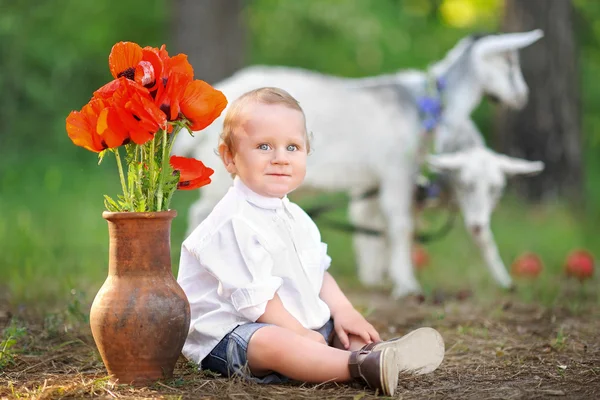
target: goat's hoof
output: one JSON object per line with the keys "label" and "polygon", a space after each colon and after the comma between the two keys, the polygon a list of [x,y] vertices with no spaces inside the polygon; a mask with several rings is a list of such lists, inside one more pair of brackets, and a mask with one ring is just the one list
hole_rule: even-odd
{"label": "goat's hoof", "polygon": [[467,289],[461,289],[463,290],[459,290],[456,295],[456,299],[459,301],[463,301],[471,297],[472,297],[473,294],[471,290]]}
{"label": "goat's hoof", "polygon": [[506,287],[506,291],[510,293],[515,293],[517,290],[517,288],[515,284],[510,284],[510,285]]}
{"label": "goat's hoof", "polygon": [[424,294],[420,293],[414,293],[405,295],[401,298],[397,298],[397,300],[402,300],[403,303],[408,304],[416,305],[420,305],[426,302],[426,298]]}
{"label": "goat's hoof", "polygon": [[404,289],[396,288],[391,292],[391,297],[396,300],[404,299],[408,297],[420,296],[424,297],[420,289]]}
{"label": "goat's hoof", "polygon": [[426,298],[424,294],[420,293],[415,295],[414,294],[414,298],[418,305],[419,304],[423,304],[426,300]]}

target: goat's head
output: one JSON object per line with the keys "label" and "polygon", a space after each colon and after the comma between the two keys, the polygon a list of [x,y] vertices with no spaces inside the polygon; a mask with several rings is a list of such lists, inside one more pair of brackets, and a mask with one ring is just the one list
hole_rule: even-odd
{"label": "goat's head", "polygon": [[518,50],[532,44],[543,36],[542,30],[537,29],[529,32],[487,35],[476,40],[473,45],[471,54],[474,70],[485,94],[497,99],[511,108],[520,109],[526,105],[528,98],[528,88],[521,71],[519,60]]}
{"label": "goat's head", "polygon": [[506,177],[517,175],[533,175],[542,171],[544,167],[543,161],[529,161],[500,154],[483,147],[475,147],[454,153],[430,155],[427,160],[430,167],[437,172],[449,174],[453,192],[461,209],[467,229],[476,236],[490,225],[491,214],[502,194],[506,183]]}

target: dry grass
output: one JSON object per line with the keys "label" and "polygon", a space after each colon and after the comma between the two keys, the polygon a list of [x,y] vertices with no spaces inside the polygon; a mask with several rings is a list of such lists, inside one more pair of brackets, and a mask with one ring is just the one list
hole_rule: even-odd
{"label": "dry grass", "polygon": [[[556,398],[591,399],[600,398],[600,317],[598,308],[581,306],[576,313],[568,310],[516,303],[509,298],[483,306],[470,299],[462,301],[453,300],[440,304],[409,302],[393,303],[383,294],[362,292],[352,294],[355,300],[385,337],[397,336],[423,325],[435,326],[445,338],[447,351],[443,364],[435,373],[419,377],[411,376],[401,378],[397,397],[404,399],[529,399]],[[174,379],[158,383],[151,387],[138,388],[111,383],[98,356],[90,334],[84,326],[79,334],[67,333],[50,335],[39,326],[31,323],[28,327],[30,334],[20,342],[14,362],[0,372],[0,398],[53,399],[106,398],[139,399],[144,398],[189,399],[215,398],[232,399],[303,399],[307,398],[358,399],[376,398],[373,392],[359,385],[315,385],[297,384],[264,386],[226,379],[199,372],[182,360],[177,365]]]}

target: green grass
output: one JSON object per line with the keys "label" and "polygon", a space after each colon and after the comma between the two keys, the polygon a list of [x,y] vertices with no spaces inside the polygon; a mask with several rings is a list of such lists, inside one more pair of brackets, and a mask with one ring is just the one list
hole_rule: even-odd
{"label": "green grass", "polygon": [[[109,158],[99,167],[92,155],[86,163],[65,162],[50,156],[40,157],[25,167],[16,154],[2,160],[4,173],[0,178],[0,206],[4,212],[0,220],[0,266],[3,278],[0,282],[0,292],[7,291],[10,302],[15,306],[21,305],[47,313],[72,303],[75,294],[85,302],[90,302],[106,277],[108,257],[107,223],[101,218],[103,193],[115,195],[119,189],[114,159]],[[582,287],[579,283],[566,281],[562,273],[562,263],[568,252],[576,247],[586,247],[592,251],[600,249],[600,239],[591,233],[596,232],[594,220],[558,204],[529,206],[507,195],[493,216],[493,228],[503,259],[508,266],[517,255],[525,251],[533,251],[540,255],[545,265],[542,275],[536,281],[519,281],[517,295],[527,301],[537,301],[547,304],[577,302],[584,299],[600,303],[597,292],[598,280],[594,279]],[[459,219],[451,233],[444,238],[427,246],[431,259],[430,265],[418,275],[426,294],[438,289],[449,291],[470,288],[478,299],[492,298],[501,291],[494,284],[478,252]],[[331,271],[347,287],[357,286],[351,236],[323,227],[323,239],[329,244],[330,254],[334,260]],[[173,271],[177,270],[180,248],[186,229],[188,207],[199,196],[194,192],[176,192],[172,205],[179,213],[172,226],[172,249]],[[305,205],[319,201],[344,200],[343,195],[320,195],[315,198],[302,198],[298,203]],[[332,213],[333,217],[344,219],[345,210],[341,209]]]}

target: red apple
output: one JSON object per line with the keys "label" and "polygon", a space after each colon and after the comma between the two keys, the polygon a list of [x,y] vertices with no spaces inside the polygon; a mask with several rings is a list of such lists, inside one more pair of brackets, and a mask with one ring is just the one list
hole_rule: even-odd
{"label": "red apple", "polygon": [[534,253],[530,252],[525,252],[514,260],[511,267],[511,271],[513,275],[519,277],[536,278],[541,272],[543,268],[543,264],[539,256]]}
{"label": "red apple", "polygon": [[412,250],[412,260],[413,264],[417,270],[421,270],[425,268],[429,263],[429,256],[425,248],[417,244],[414,244]]}
{"label": "red apple", "polygon": [[566,275],[575,277],[582,281],[592,277],[594,270],[594,258],[591,253],[583,249],[578,249],[571,252],[566,258],[564,267]]}

